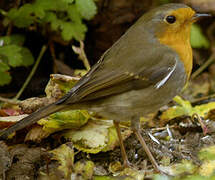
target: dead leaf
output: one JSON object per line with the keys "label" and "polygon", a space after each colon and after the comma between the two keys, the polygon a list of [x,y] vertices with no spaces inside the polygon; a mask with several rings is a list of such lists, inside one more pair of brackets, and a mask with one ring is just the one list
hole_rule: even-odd
{"label": "dead leaf", "polygon": [[0,117],[0,129],[2,129],[8,127],[24,118],[25,117],[29,116],[26,114],[22,114],[24,115],[14,116]]}
{"label": "dead leaf", "polygon": [[182,99],[181,97],[177,96],[174,99],[174,100],[178,105],[171,107],[162,113],[161,117],[160,117],[162,121],[168,121],[174,118],[184,115],[192,116],[195,113],[199,115],[199,116],[206,117],[207,114],[210,110],[215,108],[215,102],[210,102],[206,104],[198,105],[193,107],[190,102]]}
{"label": "dead leaf", "polygon": [[49,152],[54,155],[53,156],[52,158],[53,160],[57,160],[58,161],[60,165],[59,165],[58,169],[64,173],[65,177],[65,178],[69,178],[70,175],[71,177],[72,170],[74,167],[74,152],[73,148],[65,144],[62,145],[56,149],[55,149]]}
{"label": "dead leaf", "polygon": [[65,129],[77,129],[81,127],[85,124],[86,124],[89,118],[90,118],[90,114],[85,110],[69,110],[71,111],[67,111],[59,112],[55,113],[46,118],[44,118],[39,121],[38,122],[39,125],[43,126],[43,130],[47,132],[51,133]]}
{"label": "dead leaf", "polygon": [[51,74],[50,77],[50,79],[45,89],[45,92],[47,96],[47,98],[51,98],[58,99],[67,93],[80,79],[81,78],[68,76],[67,75],[55,74]]}
{"label": "dead leaf", "polygon": [[[71,176],[77,176],[77,175],[81,176],[81,179],[89,180],[92,179],[94,170],[94,163],[91,161],[79,161],[75,163],[74,168],[74,173],[76,173]],[[73,179],[72,177],[71,179]]]}
{"label": "dead leaf", "polygon": [[215,146],[212,146],[204,148],[199,152],[199,157],[203,162],[199,170],[200,175],[205,176],[210,176],[214,173],[215,169]]}
{"label": "dead leaf", "polygon": [[43,97],[45,98],[31,97],[33,98],[29,98],[20,102],[19,105],[24,113],[30,114],[35,111],[42,107],[47,105],[53,102],[54,100],[49,98]]}
{"label": "dead leaf", "polygon": [[[118,143],[118,139],[116,131],[114,127],[113,126],[113,121],[111,120],[89,120],[87,124],[78,130],[68,130],[67,132],[63,133],[63,135],[66,139],[70,139],[74,144],[75,147],[80,150],[89,153],[97,153],[101,151],[105,151],[112,150]],[[131,134],[131,130],[126,130],[122,133],[123,139],[125,139]]]}
{"label": "dead leaf", "polygon": [[9,148],[11,149],[10,152],[12,159],[13,157],[13,162],[10,169],[6,172],[6,175],[7,179],[16,179],[17,177],[20,179],[33,179],[38,176],[38,171],[35,171],[38,165],[42,162],[41,160],[45,154],[46,153],[43,149],[39,147],[33,148],[29,148],[25,145],[23,144],[19,144],[21,145],[16,145]]}
{"label": "dead leaf", "polygon": [[27,134],[25,138],[25,142],[27,141],[31,141],[39,143],[45,138],[49,136],[50,134],[49,132],[45,131],[44,131],[42,126],[35,125]]}
{"label": "dead leaf", "polygon": [[11,156],[9,152],[9,150],[6,144],[2,141],[0,141],[0,179],[5,179],[5,172],[10,168],[12,161]]}

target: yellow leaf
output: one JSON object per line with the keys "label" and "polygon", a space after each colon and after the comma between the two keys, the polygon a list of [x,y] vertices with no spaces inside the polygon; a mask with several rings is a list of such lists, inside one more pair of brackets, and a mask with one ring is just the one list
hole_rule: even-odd
{"label": "yellow leaf", "polygon": [[200,105],[195,106],[193,107],[190,102],[182,99],[181,97],[177,96],[174,99],[174,100],[178,105],[171,107],[162,113],[161,118],[161,120],[168,120],[184,115],[192,116],[195,112],[196,113],[204,118],[205,116],[210,110],[215,108],[215,102],[210,102],[206,104]]}
{"label": "yellow leaf", "polygon": [[74,164],[74,150],[67,145],[65,144],[62,145],[56,149],[55,149],[49,152],[53,154],[52,160],[53,159],[58,161],[60,165],[58,168],[60,170],[64,173],[65,177],[69,177],[69,176],[72,172],[72,168]]}
{"label": "yellow leaf", "polygon": [[215,169],[215,160],[211,160],[213,161],[205,161],[201,166],[199,170],[200,175],[205,176],[210,176],[214,173]]}
{"label": "yellow leaf", "polygon": [[[82,127],[78,130],[69,130],[63,134],[64,137],[71,140],[74,144],[75,147],[80,150],[89,153],[97,153],[101,151],[106,151],[114,149],[115,146],[118,145],[118,137],[115,129],[112,120],[90,120],[86,125]],[[129,130],[125,130],[122,134],[123,139],[127,138],[131,133],[131,131]]]}
{"label": "yellow leaf", "polygon": [[48,118],[42,119],[37,123],[43,126],[43,130],[48,132],[51,133],[65,129],[70,129],[79,128],[85,124],[86,124],[90,116],[87,110],[71,110],[70,111],[58,112],[51,115]]}
{"label": "yellow leaf", "polygon": [[82,175],[80,176],[84,179],[92,179],[93,174],[94,170],[94,163],[91,161],[77,161],[79,162],[75,163],[74,168],[75,173],[79,175]]}

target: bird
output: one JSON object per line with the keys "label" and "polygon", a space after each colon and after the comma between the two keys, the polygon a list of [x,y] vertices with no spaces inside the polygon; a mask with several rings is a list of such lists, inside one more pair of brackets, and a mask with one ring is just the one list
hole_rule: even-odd
{"label": "bird", "polygon": [[55,112],[70,109],[85,109],[97,113],[102,116],[113,120],[118,136],[124,167],[130,166],[126,153],[121,134],[119,122],[131,121],[131,128],[148,156],[155,170],[159,172],[159,166],[143,138],[140,132],[140,117],[156,111],[163,106],[170,102],[174,97],[180,93],[189,79],[192,69],[193,59],[190,38],[191,25],[201,17],[210,15],[195,12],[192,8],[184,4],[178,3],[168,3],[150,10],[144,14],[105,52],[98,61],[76,84],[68,93],[57,101],[53,103],[43,107],[29,115],[0,133],[0,139],[5,139],[12,133],[22,129]]}

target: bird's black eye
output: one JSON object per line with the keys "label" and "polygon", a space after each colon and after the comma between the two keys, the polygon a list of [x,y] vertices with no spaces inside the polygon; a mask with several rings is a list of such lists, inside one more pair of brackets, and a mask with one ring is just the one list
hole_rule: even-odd
{"label": "bird's black eye", "polygon": [[176,17],[172,15],[170,15],[166,17],[166,21],[170,24],[172,24],[176,21]]}

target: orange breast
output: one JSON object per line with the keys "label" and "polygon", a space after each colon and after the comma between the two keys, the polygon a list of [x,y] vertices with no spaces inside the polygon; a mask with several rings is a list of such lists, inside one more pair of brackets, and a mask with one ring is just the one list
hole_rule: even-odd
{"label": "orange breast", "polygon": [[189,79],[192,70],[193,58],[192,53],[192,49],[190,43],[190,27],[186,30],[189,32],[182,32],[174,33],[166,31],[164,35],[158,38],[161,44],[162,44],[166,45],[174,50],[179,56],[181,61],[183,62],[187,76]]}

